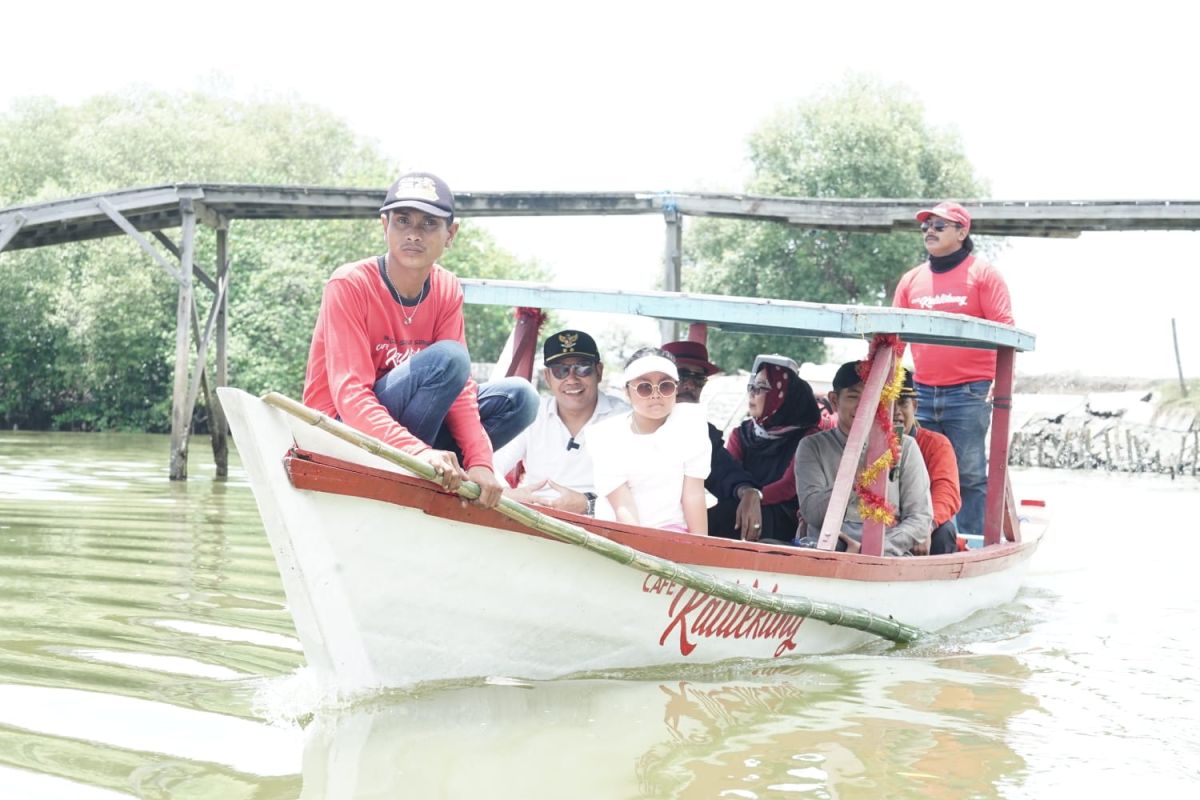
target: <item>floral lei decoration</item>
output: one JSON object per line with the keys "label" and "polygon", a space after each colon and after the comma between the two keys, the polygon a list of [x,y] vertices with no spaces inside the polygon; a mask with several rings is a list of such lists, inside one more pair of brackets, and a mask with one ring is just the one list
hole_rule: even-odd
{"label": "floral lei decoration", "polygon": [[897,400],[903,387],[904,369],[901,360],[906,345],[894,334],[882,334],[874,336],[866,359],[859,362],[857,370],[861,379],[866,382],[876,355],[882,348],[893,350],[895,366],[891,379],[882,389],[880,400],[875,412],[875,424],[885,433],[888,447],[874,462],[864,467],[855,483],[854,490],[859,500],[859,514],[864,521],[875,521],[887,526],[895,525],[895,507],[888,502],[886,498],[873,491],[871,487],[880,474],[890,469],[900,458],[901,442],[892,426],[888,411],[889,404]]}

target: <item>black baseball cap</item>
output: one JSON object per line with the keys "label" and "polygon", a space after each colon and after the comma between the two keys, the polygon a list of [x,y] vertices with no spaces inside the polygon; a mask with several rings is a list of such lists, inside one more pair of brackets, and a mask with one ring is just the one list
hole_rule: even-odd
{"label": "black baseball cap", "polygon": [[915,398],[917,395],[915,388],[913,374],[911,370],[905,368],[903,384],[900,393],[900,397],[911,397]]}
{"label": "black baseball cap", "polygon": [[860,361],[850,361],[841,365],[833,378],[832,385],[834,391],[839,392],[863,382],[858,370]]}
{"label": "black baseball cap", "polygon": [[551,335],[545,340],[543,348],[543,360],[545,364],[550,364],[559,359],[570,356],[584,357],[599,362],[600,357],[596,343],[590,335],[581,331],[567,329]]}
{"label": "black baseball cap", "polygon": [[441,218],[454,217],[454,197],[446,183],[433,174],[424,172],[411,172],[400,176],[389,188],[379,213],[383,213],[398,208],[413,208]]}

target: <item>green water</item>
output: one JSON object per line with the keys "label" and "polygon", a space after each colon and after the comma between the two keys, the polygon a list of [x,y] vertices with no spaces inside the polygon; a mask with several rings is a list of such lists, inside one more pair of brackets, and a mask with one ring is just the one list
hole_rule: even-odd
{"label": "green water", "polygon": [[1071,792],[1159,797],[1191,796],[1200,782],[1200,596],[1190,542],[1200,507],[1200,485],[1193,481],[1032,471],[1015,474],[1019,493],[1048,500],[1055,521],[1018,600],[902,650],[881,645],[843,656],[699,669],[655,671],[533,684],[502,680],[375,696],[346,709],[323,706],[311,685],[252,496],[235,461],[229,481],[215,481],[205,439],[193,440],[189,483],[166,481],[167,440],[158,436],[0,433],[0,798],[487,798],[1052,797]]}

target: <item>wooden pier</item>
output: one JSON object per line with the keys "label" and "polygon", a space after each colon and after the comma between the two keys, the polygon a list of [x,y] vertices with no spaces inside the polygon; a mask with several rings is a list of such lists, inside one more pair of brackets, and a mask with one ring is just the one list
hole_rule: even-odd
{"label": "wooden pier", "polygon": [[[226,385],[228,300],[231,272],[229,226],[233,219],[362,219],[376,217],[385,190],[299,186],[222,184],[174,184],[122,190],[0,209],[0,251],[24,249],[128,234],[178,286],[175,365],[171,422],[170,479],[186,480],[188,447],[194,408],[202,393],[212,414],[212,443],[218,476],[227,474],[228,428],[216,398],[215,387]],[[741,195],[637,191],[631,192],[456,192],[457,214],[464,218],[516,216],[662,215],[666,229],[663,286],[670,291],[681,291],[682,219],[685,215],[767,221],[809,228],[881,233],[912,229],[915,210],[935,204],[937,199],[814,199]],[[1200,230],[1200,201],[965,201],[973,217],[972,232],[983,235],[1042,237],[1073,237],[1087,231]],[[195,262],[195,236],[202,227],[213,230],[216,243],[216,263],[204,266]],[[197,284],[207,295],[207,312],[202,316]],[[177,241],[164,232],[179,229]]]}

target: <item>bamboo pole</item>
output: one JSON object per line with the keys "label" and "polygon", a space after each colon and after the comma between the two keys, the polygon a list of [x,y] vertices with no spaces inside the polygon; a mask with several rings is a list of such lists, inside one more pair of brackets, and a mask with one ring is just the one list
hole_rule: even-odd
{"label": "bamboo pole", "polygon": [[[920,629],[866,610],[817,601],[801,596],[767,592],[719,578],[677,563],[639,551],[590,532],[581,527],[544,515],[504,496],[495,510],[511,519],[561,541],[579,546],[624,565],[677,583],[715,597],[762,610],[814,619],[831,625],[847,627],[868,632],[891,641],[904,643],[912,641],[923,633]],[[271,392],[262,397],[263,401],[353,445],[398,465],[424,479],[436,483],[434,472],[427,463],[352,428],[279,393]],[[458,489],[458,495],[470,501],[479,497],[479,485],[465,480]]]}

